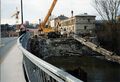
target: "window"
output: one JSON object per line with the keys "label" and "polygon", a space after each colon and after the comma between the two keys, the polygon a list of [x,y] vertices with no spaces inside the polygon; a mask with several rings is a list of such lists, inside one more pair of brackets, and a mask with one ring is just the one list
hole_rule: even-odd
{"label": "window", "polygon": [[90,19],[88,19],[88,22],[90,22]]}
{"label": "window", "polygon": [[87,28],[87,26],[84,26],[84,30],[88,29]]}
{"label": "window", "polygon": [[66,31],[66,28],[64,28],[64,31]]}

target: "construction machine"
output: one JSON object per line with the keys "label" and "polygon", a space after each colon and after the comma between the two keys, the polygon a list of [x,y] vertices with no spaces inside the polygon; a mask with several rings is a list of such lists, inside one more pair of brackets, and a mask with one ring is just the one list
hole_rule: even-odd
{"label": "construction machine", "polygon": [[11,17],[11,18],[15,17],[16,21],[16,32],[17,32],[21,31],[19,29],[19,16],[20,12],[16,6],[16,11],[15,12]]}
{"label": "construction machine", "polygon": [[44,20],[44,21],[41,22],[39,26],[39,30],[40,34],[42,33],[46,35],[47,33],[49,39],[50,38],[54,38],[59,37],[59,34],[57,33],[58,32],[53,29],[54,28],[48,27],[46,27],[46,24],[49,18],[50,17],[53,10],[56,4],[57,0],[53,0],[52,4]]}
{"label": "construction machine", "polygon": [[16,12],[10,17],[15,17],[16,21],[16,25],[19,21],[19,14],[20,12],[16,6]]}

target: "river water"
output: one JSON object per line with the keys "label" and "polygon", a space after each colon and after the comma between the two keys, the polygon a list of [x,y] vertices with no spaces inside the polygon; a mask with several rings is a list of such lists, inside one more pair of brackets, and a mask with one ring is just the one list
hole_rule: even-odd
{"label": "river water", "polygon": [[[92,51],[75,40],[73,39],[54,39],[47,41],[49,40],[44,39],[40,39],[37,41],[32,41],[31,39],[31,43],[30,46],[31,50],[30,51],[34,54],[39,57],[43,57],[44,60],[61,69],[72,74],[73,75],[73,72],[76,72],[75,70],[81,68],[83,72],[83,74],[85,74],[86,81],[85,79],[83,79],[87,82],[120,82],[120,64],[108,61],[104,59],[104,57],[99,54]],[[80,74],[79,73],[77,77],[77,73],[75,74],[74,74],[78,79]],[[72,73],[71,72],[72,70]]]}
{"label": "river water", "polygon": [[120,64],[108,61],[104,59],[98,58],[91,56],[63,56],[65,57],[61,56],[54,57],[56,56],[52,57],[50,57],[46,59],[45,60],[50,63],[56,66],[65,71],[69,70],[73,70],[80,67],[82,69],[87,73],[87,82],[120,82]]}

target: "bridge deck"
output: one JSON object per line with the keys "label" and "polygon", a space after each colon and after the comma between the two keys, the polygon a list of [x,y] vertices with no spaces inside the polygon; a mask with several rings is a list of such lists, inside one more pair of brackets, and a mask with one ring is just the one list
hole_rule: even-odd
{"label": "bridge deck", "polygon": [[0,82],[26,82],[24,76],[22,65],[22,57],[23,59],[22,54],[20,51],[17,46],[17,44],[15,44],[7,54],[3,61],[1,63],[1,78]]}

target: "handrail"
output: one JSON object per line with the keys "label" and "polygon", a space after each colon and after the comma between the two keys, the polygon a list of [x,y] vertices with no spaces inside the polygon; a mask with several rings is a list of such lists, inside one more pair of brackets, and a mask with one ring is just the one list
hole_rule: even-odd
{"label": "handrail", "polygon": [[19,37],[17,41],[18,46],[22,52],[25,57],[26,57],[33,63],[41,69],[46,73],[56,80],[56,81],[61,82],[84,82],[80,80],[68,73],[50,64],[37,57],[31,53],[29,52],[24,48],[23,49],[22,42],[21,40],[26,36],[24,35],[23,35]]}

